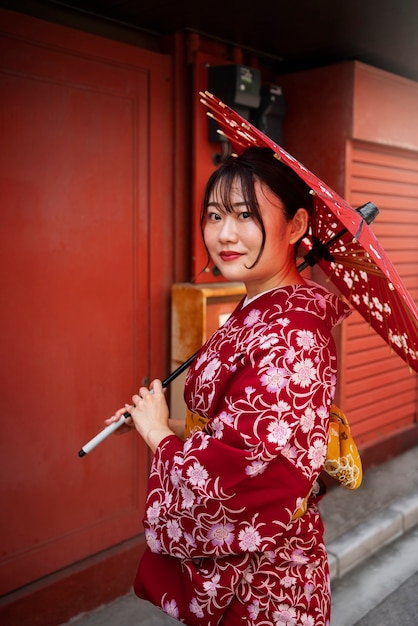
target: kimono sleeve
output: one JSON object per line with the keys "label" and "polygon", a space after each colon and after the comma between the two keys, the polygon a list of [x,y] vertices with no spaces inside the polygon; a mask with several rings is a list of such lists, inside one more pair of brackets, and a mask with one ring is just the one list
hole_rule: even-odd
{"label": "kimono sleeve", "polygon": [[308,494],[324,463],[326,450],[329,406],[331,402],[334,371],[333,341],[328,330],[318,326],[313,315],[293,314],[277,320],[253,335],[240,365],[232,375],[215,377],[212,396],[213,414],[205,430],[194,432],[184,443],[175,436],[166,438],[157,449],[151,470],[144,523],[147,542],[152,551],[182,557],[222,556],[275,549],[282,534],[286,532],[300,503]]}

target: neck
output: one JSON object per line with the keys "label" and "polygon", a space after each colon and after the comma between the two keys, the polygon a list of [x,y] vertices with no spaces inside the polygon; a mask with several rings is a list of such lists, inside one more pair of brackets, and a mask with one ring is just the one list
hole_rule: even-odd
{"label": "neck", "polygon": [[294,271],[287,272],[285,275],[277,275],[273,276],[268,280],[256,282],[251,281],[245,282],[247,297],[250,299],[262,293],[278,288],[291,285],[305,284],[305,279],[300,275],[295,266]]}

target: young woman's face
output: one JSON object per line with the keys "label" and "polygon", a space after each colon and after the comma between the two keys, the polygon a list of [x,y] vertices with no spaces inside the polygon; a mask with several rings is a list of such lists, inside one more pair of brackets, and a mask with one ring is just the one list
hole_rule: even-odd
{"label": "young woman's face", "polygon": [[249,297],[276,287],[301,281],[294,261],[294,245],[298,238],[294,231],[294,220],[286,221],[283,204],[266,186],[257,181],[255,183],[255,190],[266,233],[265,245],[261,256],[256,264],[252,267],[260,252],[263,237],[260,225],[253,217],[243,195],[240,183],[237,179],[231,188],[230,202],[234,212],[227,213],[215,186],[209,200],[204,228],[204,240],[212,260],[226,280],[245,282]]}

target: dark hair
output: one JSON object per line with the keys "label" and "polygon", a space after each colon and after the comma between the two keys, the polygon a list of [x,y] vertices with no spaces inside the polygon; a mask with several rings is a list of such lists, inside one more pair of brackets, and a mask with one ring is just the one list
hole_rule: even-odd
{"label": "dark hair", "polygon": [[261,256],[265,245],[266,233],[255,192],[254,183],[256,179],[263,183],[280,199],[284,206],[284,213],[287,221],[291,220],[299,208],[305,208],[310,216],[312,209],[312,197],[309,192],[309,186],[288,166],[276,157],[274,152],[269,148],[252,147],[247,149],[239,156],[231,157],[212,173],[207,183],[203,199],[200,224],[203,237],[204,225],[210,196],[216,187],[226,212],[234,212],[230,200],[231,189],[235,180],[239,181],[250,212],[259,225],[262,232],[262,242],[258,256],[252,267],[257,263]]}

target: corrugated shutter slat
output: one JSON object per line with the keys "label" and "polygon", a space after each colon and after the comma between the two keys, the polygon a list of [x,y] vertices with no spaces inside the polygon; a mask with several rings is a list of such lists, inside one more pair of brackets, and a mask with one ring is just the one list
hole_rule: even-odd
{"label": "corrugated shutter slat", "polygon": [[[349,418],[353,433],[360,447],[370,445],[411,426],[417,419],[418,391],[418,375],[409,372],[407,365],[397,356],[391,353],[389,346],[373,331],[358,313],[354,313],[344,324],[342,350],[342,378],[341,403]],[[418,153],[361,142],[349,142],[347,149],[347,197],[353,206],[359,206],[370,200],[378,206],[380,213],[373,224],[373,230],[395,266],[409,292],[416,301],[418,294]]]}

